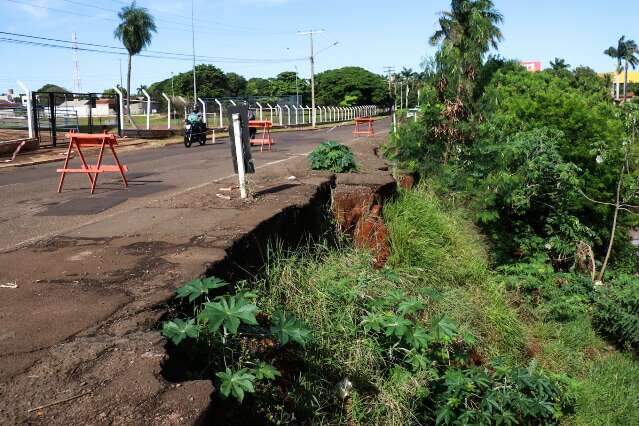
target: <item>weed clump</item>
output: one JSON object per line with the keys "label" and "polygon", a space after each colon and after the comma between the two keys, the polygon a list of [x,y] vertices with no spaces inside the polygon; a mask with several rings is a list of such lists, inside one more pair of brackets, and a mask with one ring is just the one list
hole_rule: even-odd
{"label": "weed clump", "polygon": [[313,152],[309,156],[309,161],[313,170],[325,170],[337,173],[344,173],[356,171],[357,169],[353,152],[347,145],[340,144],[335,141],[329,141],[321,144],[315,148]]}

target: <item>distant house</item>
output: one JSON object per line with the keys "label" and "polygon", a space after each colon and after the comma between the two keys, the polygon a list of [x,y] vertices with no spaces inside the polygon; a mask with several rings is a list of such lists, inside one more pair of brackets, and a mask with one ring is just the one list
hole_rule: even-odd
{"label": "distant house", "polygon": [[521,61],[520,64],[526,68],[528,72],[540,72],[542,69],[542,65],[541,61]]}
{"label": "distant house", "polygon": [[67,113],[75,113],[79,117],[88,117],[90,113],[92,117],[101,117],[112,116],[116,114],[115,107],[115,102],[111,99],[95,99],[95,105],[92,109],[89,104],[89,100],[75,99],[73,100],[69,100],[62,103],[55,108],[59,111],[64,111]]}
{"label": "distant house", "polygon": [[[613,91],[615,99],[619,100],[623,98],[623,88],[624,84],[625,76],[624,72],[617,73],[612,71],[611,73],[607,73],[611,76],[613,83]],[[639,84],[639,71],[628,71],[628,84]],[[634,98],[635,94],[632,90],[628,90],[626,95],[628,99]]]}

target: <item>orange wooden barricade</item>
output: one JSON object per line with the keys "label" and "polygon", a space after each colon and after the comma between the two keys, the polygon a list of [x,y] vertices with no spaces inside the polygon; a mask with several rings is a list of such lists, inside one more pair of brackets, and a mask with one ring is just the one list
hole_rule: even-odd
{"label": "orange wooden barricade", "polygon": [[261,145],[261,151],[263,151],[264,144],[268,144],[269,152],[273,143],[274,143],[271,135],[272,122],[267,120],[249,120],[249,128],[261,129],[260,138],[256,138],[251,140],[251,145]]}
{"label": "orange wooden barricade", "polygon": [[[374,120],[372,117],[356,117],[354,121],[355,121],[355,129],[353,132],[354,135],[374,136],[374,130],[373,126]],[[361,129],[362,126],[365,129]]]}
{"label": "orange wooden barricade", "polygon": [[[59,194],[62,190],[66,173],[83,173],[87,174],[91,187],[91,194],[94,193],[99,174],[104,173],[112,173],[119,172],[122,177],[125,187],[129,187],[125,174],[129,169],[120,163],[115,150],[117,143],[117,139],[115,135],[106,133],[100,134],[85,134],[72,132],[65,135],[69,140],[69,144],[65,161],[62,169],[57,169],[57,173],[61,173],[58,189]],[[89,165],[82,151],[86,147],[100,147],[96,165]],[[82,168],[69,168],[69,161],[72,157],[73,150],[76,150],[82,164]],[[113,155],[116,165],[103,165],[104,151],[108,147]]]}

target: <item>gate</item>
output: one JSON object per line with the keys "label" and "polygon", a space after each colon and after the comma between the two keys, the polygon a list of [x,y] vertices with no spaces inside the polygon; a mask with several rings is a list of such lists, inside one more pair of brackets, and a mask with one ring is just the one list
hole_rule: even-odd
{"label": "gate", "polygon": [[51,146],[55,147],[65,142],[64,134],[72,130],[85,133],[117,132],[120,127],[119,103],[118,94],[106,95],[91,93],[45,92],[32,92],[32,101],[35,136],[39,141],[41,146]]}

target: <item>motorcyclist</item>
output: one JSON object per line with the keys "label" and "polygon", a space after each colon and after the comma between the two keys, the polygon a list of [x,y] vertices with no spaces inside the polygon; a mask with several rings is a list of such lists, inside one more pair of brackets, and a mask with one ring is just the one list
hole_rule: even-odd
{"label": "motorcyclist", "polygon": [[202,115],[200,111],[198,106],[195,106],[187,118],[187,122],[195,126],[201,123],[203,123],[202,119]]}

